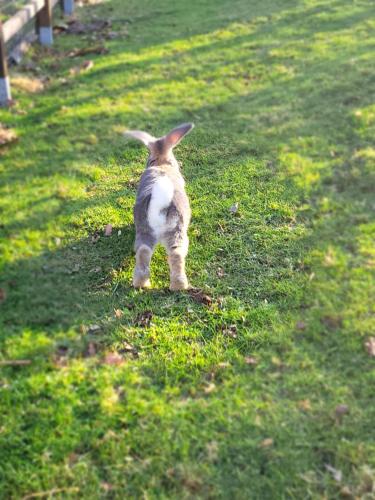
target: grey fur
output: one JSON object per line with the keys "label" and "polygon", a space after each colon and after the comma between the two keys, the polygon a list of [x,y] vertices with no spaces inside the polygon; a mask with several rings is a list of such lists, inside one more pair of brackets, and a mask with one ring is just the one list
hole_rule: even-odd
{"label": "grey fur", "polygon": [[[185,272],[185,259],[188,248],[188,239],[187,232],[191,216],[189,201],[185,189],[185,182],[180,171],[179,165],[173,153],[173,149],[188,132],[193,128],[193,124],[184,124],[177,127],[162,138],[155,138],[147,133],[139,131],[128,131],[127,135],[142,141],[149,148],[149,155],[146,168],[142,175],[138,189],[134,212],[134,219],[136,230],[135,248],[136,256],[136,265],[133,278],[133,284],[137,287],[150,287],[149,276],[149,265],[154,247],[159,242],[164,245],[167,251],[171,274],[171,281],[170,288],[174,290],[187,289],[188,283]],[[173,197],[169,205],[161,210],[166,217],[166,225],[170,226],[162,234],[156,235],[150,226],[148,218],[148,212],[152,194],[152,189],[155,182],[161,176],[167,176],[173,185]]]}

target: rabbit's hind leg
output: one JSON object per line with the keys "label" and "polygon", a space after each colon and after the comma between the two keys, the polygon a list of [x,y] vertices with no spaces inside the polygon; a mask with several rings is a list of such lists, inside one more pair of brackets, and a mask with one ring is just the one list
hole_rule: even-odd
{"label": "rabbit's hind leg", "polygon": [[177,245],[167,246],[168,260],[170,271],[170,290],[175,291],[188,289],[189,285],[185,270],[185,259],[187,254],[188,248],[188,240],[187,236]]}
{"label": "rabbit's hind leg", "polygon": [[136,265],[134,270],[133,279],[133,286],[136,288],[151,288],[150,277],[150,263],[152,255],[153,250],[148,246],[142,243],[138,248],[136,252]]}

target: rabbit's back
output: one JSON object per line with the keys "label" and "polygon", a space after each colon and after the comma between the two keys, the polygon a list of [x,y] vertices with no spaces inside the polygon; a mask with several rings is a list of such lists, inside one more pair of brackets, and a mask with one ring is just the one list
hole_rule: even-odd
{"label": "rabbit's back", "polygon": [[167,166],[148,167],[142,175],[137,195],[136,203],[134,209],[134,216],[137,232],[152,240],[153,245],[172,234],[181,232],[188,226],[190,219],[190,210],[189,201],[185,191],[183,178],[179,171],[174,167]]}

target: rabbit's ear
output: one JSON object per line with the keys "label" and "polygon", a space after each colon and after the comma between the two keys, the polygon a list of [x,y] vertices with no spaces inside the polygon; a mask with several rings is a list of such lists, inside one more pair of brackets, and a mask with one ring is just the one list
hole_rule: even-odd
{"label": "rabbit's ear", "polygon": [[193,123],[187,123],[179,126],[174,129],[170,132],[163,138],[163,142],[166,148],[168,149],[172,149],[180,142],[183,137],[193,129],[194,125]]}
{"label": "rabbit's ear", "polygon": [[131,137],[141,141],[146,147],[150,147],[157,139],[151,135],[146,132],[136,130],[134,131],[126,131],[124,135],[127,137]]}

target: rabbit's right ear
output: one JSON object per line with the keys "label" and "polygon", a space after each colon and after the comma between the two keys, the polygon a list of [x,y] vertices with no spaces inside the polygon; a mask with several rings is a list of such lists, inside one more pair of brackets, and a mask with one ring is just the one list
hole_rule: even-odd
{"label": "rabbit's right ear", "polygon": [[127,137],[131,137],[141,141],[146,147],[150,148],[150,147],[157,139],[151,135],[146,132],[136,130],[134,131],[126,131],[124,135]]}

